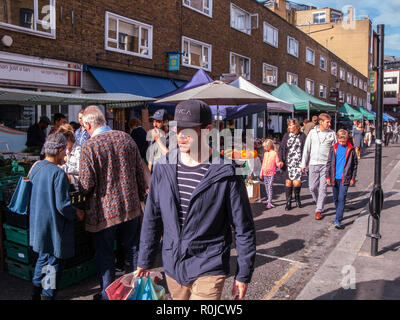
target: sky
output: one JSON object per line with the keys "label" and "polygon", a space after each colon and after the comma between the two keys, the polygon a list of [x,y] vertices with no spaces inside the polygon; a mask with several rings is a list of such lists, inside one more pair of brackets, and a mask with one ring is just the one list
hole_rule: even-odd
{"label": "sky", "polygon": [[356,19],[367,15],[372,22],[375,33],[377,30],[377,24],[385,24],[385,38],[384,42],[385,46],[385,54],[400,57],[400,0],[291,0],[292,2],[314,6],[318,8],[325,8],[325,7],[337,9],[344,12],[347,12],[346,6],[354,6]]}

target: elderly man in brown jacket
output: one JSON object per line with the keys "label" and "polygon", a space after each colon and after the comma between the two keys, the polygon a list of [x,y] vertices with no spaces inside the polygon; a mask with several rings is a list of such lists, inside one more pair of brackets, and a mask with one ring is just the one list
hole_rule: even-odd
{"label": "elderly man in brown jacket", "polygon": [[[103,114],[97,106],[90,106],[85,109],[83,116],[84,129],[90,134],[90,139],[83,144],[81,152],[79,182],[80,190],[89,196],[90,207],[85,213],[85,220],[86,230],[93,234],[97,270],[101,288],[101,299],[108,299],[105,290],[115,279],[115,265],[113,248],[117,233],[120,238],[125,251],[127,260],[132,270],[136,269],[138,253],[140,226],[139,216],[141,212],[140,201],[144,200],[146,187],[141,157],[136,144],[129,134],[121,131],[111,130],[107,125]],[[94,298],[100,298],[99,294]]]}

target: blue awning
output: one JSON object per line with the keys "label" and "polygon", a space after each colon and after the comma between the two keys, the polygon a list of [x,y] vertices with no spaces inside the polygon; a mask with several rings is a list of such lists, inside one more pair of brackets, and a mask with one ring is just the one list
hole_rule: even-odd
{"label": "blue awning", "polygon": [[128,72],[118,71],[90,66],[86,65],[85,69],[91,73],[107,93],[127,93],[149,97],[157,97],[177,89],[185,83],[184,81],[174,79],[151,76]]}

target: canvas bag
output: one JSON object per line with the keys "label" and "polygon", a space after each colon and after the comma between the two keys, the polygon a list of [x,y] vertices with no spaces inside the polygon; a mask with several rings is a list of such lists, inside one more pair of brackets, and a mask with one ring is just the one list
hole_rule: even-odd
{"label": "canvas bag", "polygon": [[42,161],[37,161],[31,168],[29,172],[27,177],[20,177],[19,181],[10,201],[9,205],[7,206],[10,211],[19,214],[26,215],[28,212],[32,188],[32,183],[31,181],[40,169],[49,162],[42,163],[38,168],[31,178],[30,175],[35,166]]}

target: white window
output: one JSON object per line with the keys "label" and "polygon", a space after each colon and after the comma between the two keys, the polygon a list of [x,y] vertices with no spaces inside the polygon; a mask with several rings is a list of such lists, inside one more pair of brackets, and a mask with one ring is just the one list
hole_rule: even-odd
{"label": "white window", "polygon": [[345,102],[345,95],[344,91],[339,91],[339,101],[341,102]]}
{"label": "white window", "polygon": [[298,57],[298,54],[299,44],[297,40],[289,36],[287,38],[287,53],[288,53],[296,57]]}
{"label": "white window", "polygon": [[347,82],[350,84],[352,84],[352,74],[349,72],[347,72]]}
{"label": "white window", "polygon": [[361,89],[362,91],[363,87],[363,80],[361,79],[359,79],[359,89]]}
{"label": "white window", "polygon": [[108,12],[106,12],[105,46],[106,50],[114,51],[126,54],[138,56],[151,59],[152,57],[152,46],[153,26],[127,18]]}
{"label": "white window", "polygon": [[206,15],[210,17],[212,17],[212,0],[183,0],[183,5],[194,10]]}
{"label": "white window", "polygon": [[331,62],[331,75],[337,76],[337,63],[335,62]]}
{"label": "white window", "polygon": [[287,72],[287,83],[289,84],[298,86],[298,75],[290,72]]}
{"label": "white window", "polygon": [[362,98],[358,98],[359,106],[363,107],[361,106],[363,106],[363,99]]}
{"label": "white window", "polygon": [[347,104],[351,105],[352,103],[352,95],[349,93],[347,93],[347,101],[346,99]]}
{"label": "white window", "polygon": [[353,96],[353,106],[357,106],[357,97],[355,96]]}
{"label": "white window", "polygon": [[23,1],[1,1],[0,10],[0,28],[7,29],[42,36],[55,39],[56,37],[56,13],[55,0],[27,0]]}
{"label": "white window", "polygon": [[182,53],[183,51],[182,60],[182,65],[199,69],[203,68],[207,71],[211,71],[211,53],[212,49],[211,45],[195,40],[186,37],[182,37]]}
{"label": "white window", "polygon": [[275,47],[278,47],[278,29],[265,22],[264,23],[264,28],[263,32],[264,32],[263,38],[264,42],[265,42]]}
{"label": "white window", "polygon": [[355,76],[353,78],[353,85],[356,87],[358,87],[358,78],[359,77]]}
{"label": "white window", "polygon": [[345,69],[344,68],[340,68],[340,78],[341,80],[345,80]]}
{"label": "white window", "polygon": [[278,78],[278,68],[274,66],[263,63],[263,83],[266,84],[274,86],[277,86]]}
{"label": "white window", "polygon": [[315,65],[315,54],[314,50],[311,49],[307,47],[306,50],[306,62],[311,64],[314,65]]}
{"label": "white window", "polygon": [[305,81],[305,90],[308,94],[313,95],[314,95],[314,81],[306,78]]}
{"label": "white window", "polygon": [[317,13],[313,13],[313,24],[318,24],[325,23],[326,21],[326,12],[315,12]]}
{"label": "white window", "polygon": [[322,84],[320,84],[319,87],[319,96],[320,98],[324,98],[324,100],[327,96],[327,86]]}
{"label": "white window", "polygon": [[367,88],[368,84],[367,82],[364,82],[364,91],[367,92]]}
{"label": "white window", "polygon": [[257,28],[258,26],[258,14],[251,14],[244,10],[231,3],[231,27],[238,30],[250,35],[251,33],[251,29]]}
{"label": "white window", "polygon": [[244,78],[248,80],[250,80],[250,58],[236,54],[236,53],[231,52],[230,55],[230,73],[235,74]]}
{"label": "white window", "polygon": [[327,71],[327,58],[321,55],[320,58],[320,68],[325,71]]}

